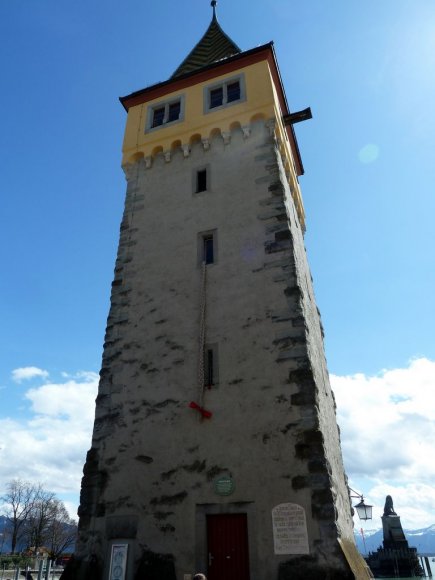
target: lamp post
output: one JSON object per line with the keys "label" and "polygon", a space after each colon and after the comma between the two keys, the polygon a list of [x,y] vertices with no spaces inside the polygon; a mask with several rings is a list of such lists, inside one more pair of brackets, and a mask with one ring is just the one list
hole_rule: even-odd
{"label": "lamp post", "polygon": [[365,504],[363,495],[357,492],[349,487],[350,493],[351,491],[350,497],[360,499],[360,501],[357,505],[353,506],[356,509],[359,519],[364,521],[372,519],[372,511],[373,505]]}

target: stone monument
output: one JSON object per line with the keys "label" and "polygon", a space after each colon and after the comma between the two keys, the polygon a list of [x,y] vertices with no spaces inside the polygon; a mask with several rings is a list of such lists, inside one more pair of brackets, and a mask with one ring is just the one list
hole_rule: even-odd
{"label": "stone monument", "polygon": [[394,510],[392,497],[387,494],[382,518],[383,532],[383,545],[374,553],[369,554],[367,561],[372,571],[376,577],[383,578],[404,578],[424,576],[424,572],[420,565],[417,554],[417,548],[410,548],[406,539],[401,523],[400,518]]}

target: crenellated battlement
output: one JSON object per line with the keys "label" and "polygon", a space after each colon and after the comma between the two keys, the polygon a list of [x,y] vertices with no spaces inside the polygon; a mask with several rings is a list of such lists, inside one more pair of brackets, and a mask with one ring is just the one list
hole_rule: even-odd
{"label": "crenellated battlement", "polygon": [[144,164],[146,169],[151,169],[156,160],[163,159],[165,163],[170,163],[174,156],[179,155],[186,159],[190,156],[194,147],[201,147],[205,152],[210,151],[215,141],[222,141],[226,147],[230,145],[235,134],[242,134],[244,140],[250,139],[254,124],[264,123],[268,128],[271,136],[274,136],[280,153],[284,169],[302,228],[305,232],[305,214],[301,192],[296,171],[296,167],[286,134],[285,126],[279,116],[267,119],[263,113],[257,113],[251,117],[248,123],[243,125],[238,121],[233,121],[229,125],[222,127],[205,128],[209,133],[195,133],[189,136],[188,140],[184,142],[179,139],[173,141],[168,148],[164,150],[164,144],[157,145],[150,151],[150,147],[145,145],[130,156],[129,161],[123,163],[123,169],[128,180],[131,176],[136,163],[140,162]]}

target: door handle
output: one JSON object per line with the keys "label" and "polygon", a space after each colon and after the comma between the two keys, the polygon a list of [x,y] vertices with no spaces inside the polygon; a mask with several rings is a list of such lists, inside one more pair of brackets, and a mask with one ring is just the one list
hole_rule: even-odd
{"label": "door handle", "polygon": [[209,551],[208,558],[208,565],[210,566],[212,565],[212,561],[214,558],[210,552]]}

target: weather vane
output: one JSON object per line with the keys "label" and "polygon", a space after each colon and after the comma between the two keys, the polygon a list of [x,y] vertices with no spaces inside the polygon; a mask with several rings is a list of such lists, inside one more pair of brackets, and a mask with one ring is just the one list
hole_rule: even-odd
{"label": "weather vane", "polygon": [[216,10],[217,0],[212,0],[211,3],[211,5],[213,9],[213,16],[216,17]]}

